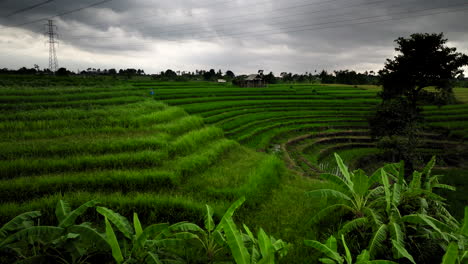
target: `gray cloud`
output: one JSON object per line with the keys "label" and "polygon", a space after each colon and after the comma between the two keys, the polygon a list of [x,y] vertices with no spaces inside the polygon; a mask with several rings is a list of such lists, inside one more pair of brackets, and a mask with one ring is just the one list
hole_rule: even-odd
{"label": "gray cloud", "polygon": [[[92,67],[111,68],[135,67],[145,68],[147,72],[156,72],[169,68],[187,70],[214,68],[244,73],[255,71],[260,68],[277,73],[284,71],[301,72],[325,69],[332,70],[336,69],[375,70],[382,68],[385,59],[394,56],[394,39],[416,32],[444,32],[452,45],[468,54],[467,3],[462,0],[400,0],[390,1],[368,0],[254,0],[228,0],[206,1],[178,0],[169,1],[147,0],[126,1],[114,0],[101,5],[55,19],[59,29],[61,43],[58,52],[60,65],[72,69]],[[31,66],[36,63],[46,68],[48,50],[44,43],[44,20],[19,27],[10,26],[53,16],[59,13],[93,4],[98,0],[75,1],[69,0],[53,1],[28,11],[8,16],[18,10],[38,4],[39,0],[16,1],[6,0],[0,2],[0,67],[10,67]]]}

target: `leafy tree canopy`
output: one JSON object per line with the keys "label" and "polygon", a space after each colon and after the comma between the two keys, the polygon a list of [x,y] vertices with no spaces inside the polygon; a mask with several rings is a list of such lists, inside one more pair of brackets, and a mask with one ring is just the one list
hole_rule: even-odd
{"label": "leafy tree canopy", "polygon": [[456,76],[462,73],[461,67],[468,65],[468,56],[462,53],[456,52],[456,48],[446,47],[447,39],[444,38],[443,33],[438,34],[418,33],[412,35],[408,38],[401,37],[395,40],[398,46],[394,49],[400,53],[392,59],[387,59],[384,69],[379,72],[383,86],[382,96],[384,100],[401,96],[406,96],[415,107],[421,90],[429,86],[435,86],[439,93],[451,93],[451,86],[450,81],[456,78]]}

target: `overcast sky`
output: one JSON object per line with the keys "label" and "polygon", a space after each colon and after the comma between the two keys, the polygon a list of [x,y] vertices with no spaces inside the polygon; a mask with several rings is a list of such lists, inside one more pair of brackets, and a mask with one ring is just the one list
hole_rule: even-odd
{"label": "overcast sky", "polygon": [[[155,73],[167,69],[192,71],[196,69],[211,69],[233,70],[236,74],[256,72],[259,68],[278,74],[283,71],[299,73],[320,70],[353,69],[359,71],[382,69],[386,58],[394,56],[394,39],[417,32],[444,33],[449,40],[449,45],[468,55],[468,0],[249,0],[111,0],[80,11],[53,18],[58,28],[60,44],[57,50],[59,65],[75,71],[89,68],[142,68],[148,73]],[[89,6],[103,0],[0,0],[0,68],[32,67],[37,63],[41,68],[48,67],[48,48],[44,35],[47,18]]]}

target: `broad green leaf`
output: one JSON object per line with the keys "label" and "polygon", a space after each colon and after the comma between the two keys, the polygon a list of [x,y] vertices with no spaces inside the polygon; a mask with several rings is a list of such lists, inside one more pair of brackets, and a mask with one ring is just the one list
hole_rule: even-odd
{"label": "broad green leaf", "polygon": [[149,264],[163,264],[157,255],[151,252],[148,252],[148,255],[146,259],[146,263]]}
{"label": "broad green leaf", "polygon": [[343,191],[352,192],[353,190],[351,186],[340,177],[336,175],[330,174],[325,173],[320,175],[321,178],[334,184],[341,188]]}
{"label": "broad green leaf", "polygon": [[106,227],[105,229],[107,242],[111,248],[113,259],[118,263],[122,263],[124,259],[119,245],[118,241],[111,225],[106,216],[105,218],[105,223]]}
{"label": "broad green leaf", "polygon": [[204,230],[196,224],[187,222],[180,222],[169,226],[169,228],[168,229],[173,232],[193,232],[204,233]]}
{"label": "broad green leaf", "polygon": [[340,156],[336,153],[334,153],[335,158],[339,168],[341,172],[346,180],[346,181],[350,187],[350,189],[353,189],[353,183],[351,180],[351,176],[349,172],[348,168],[343,162],[343,161]]}
{"label": "broad green leaf", "polygon": [[380,215],[378,215],[378,214],[374,209],[367,207],[368,208],[364,208],[363,211],[366,216],[371,218],[377,226],[380,226],[382,224],[382,220]]}
{"label": "broad green leaf", "polygon": [[468,206],[464,208],[464,216],[462,226],[460,232],[463,235],[468,237]]}
{"label": "broad green leaf", "polygon": [[[389,224],[389,229],[390,237],[397,243],[402,247],[404,247],[404,236],[402,231],[400,225],[394,222],[393,222]],[[397,259],[401,258],[402,256],[399,251],[395,251],[394,253],[394,257]]]}
{"label": "broad green leaf", "polygon": [[88,245],[92,245],[96,248],[102,250],[106,250],[110,249],[110,246],[107,241],[105,236],[97,231],[97,230],[87,225],[75,225],[68,228],[68,232],[72,232],[80,235],[79,239],[83,241],[84,243]]}
{"label": "broad green leaf", "polygon": [[[319,261],[324,264],[336,264],[337,262],[329,258],[319,258]],[[340,262],[339,262],[337,263],[342,263]]]}
{"label": "broad green leaf", "polygon": [[442,264],[455,264],[457,263],[458,255],[458,246],[456,242],[451,242],[447,248],[446,252],[443,257],[442,262]]}
{"label": "broad green leaf", "polygon": [[361,263],[368,263],[366,262],[370,260],[370,255],[368,251],[369,250],[364,250],[357,256],[356,263],[356,264]]}
{"label": "broad green leaf", "polygon": [[205,226],[205,229],[209,232],[213,231],[215,227],[215,225],[212,217],[214,212],[213,213],[213,209],[208,205],[206,205],[206,214],[204,222]]}
{"label": "broad green leaf", "polygon": [[343,235],[344,235],[360,227],[361,227],[365,226],[368,222],[366,217],[360,217],[347,222],[347,223],[342,226],[338,233],[340,236]]}
{"label": "broad green leaf", "polygon": [[431,160],[428,162],[424,168],[422,173],[427,180],[430,177],[432,168],[434,167],[436,160],[436,156],[432,156]]}
{"label": "broad green leaf", "polygon": [[405,248],[396,241],[392,239],[392,243],[394,248],[399,252],[399,254],[411,261],[412,263],[416,264],[416,263],[413,258],[408,252]]}
{"label": "broad green leaf", "polygon": [[32,242],[37,241],[50,242],[62,236],[65,230],[63,228],[52,226],[33,226],[21,230],[9,236],[0,242],[0,248],[1,248],[13,242],[18,241],[27,241]]}
{"label": "broad green leaf", "polygon": [[222,223],[228,219],[231,219],[236,209],[238,209],[245,201],[245,197],[241,197],[241,198],[234,202],[227,210],[221,219],[219,224],[218,225],[215,229],[215,231],[217,231],[223,228],[222,226],[225,225]]}
{"label": "broad green leaf", "polygon": [[272,264],[276,263],[274,261],[274,257],[273,253],[270,253],[270,254],[266,256],[262,256],[262,260],[261,258],[260,261],[257,262],[257,264]]}
{"label": "broad green leaf", "polygon": [[383,244],[387,237],[387,229],[388,229],[387,225],[383,224],[377,230],[374,234],[371,240],[370,239],[368,250],[369,248],[369,253],[372,259],[383,247]]}
{"label": "broad green leaf", "polygon": [[195,239],[199,239],[199,237],[195,234],[188,232],[179,232],[174,235],[176,239],[186,240]]}
{"label": "broad green leaf", "polygon": [[258,242],[260,250],[261,255],[264,257],[269,256],[272,252],[272,244],[270,239],[267,234],[266,234],[262,228],[260,228],[258,235]]}
{"label": "broad green leaf", "polygon": [[147,243],[149,247],[169,248],[175,248],[182,247],[184,244],[185,246],[185,241],[181,239],[171,238],[166,238],[168,239],[147,240]]}
{"label": "broad green leaf", "polygon": [[76,220],[76,218],[80,216],[82,214],[89,208],[94,207],[98,202],[94,200],[92,200],[83,204],[76,209],[70,212],[60,221],[59,222],[59,227],[61,227],[65,228],[70,226],[74,224]]}
{"label": "broad green leaf", "polygon": [[434,184],[434,186],[432,187],[436,188],[448,190],[452,191],[456,191],[456,187],[446,184]]}
{"label": "broad green leaf", "polygon": [[413,214],[411,215],[406,215],[402,217],[401,216],[401,221],[415,224],[426,225],[430,226],[433,230],[437,232],[446,240],[448,240],[447,235],[441,231],[439,227],[443,228],[447,230],[451,229],[445,224],[427,215],[419,214]]}
{"label": "broad green leaf", "polygon": [[331,236],[326,240],[325,245],[333,251],[337,252],[338,248],[337,245],[337,241],[335,237],[333,236]]}
{"label": "broad green leaf", "polygon": [[319,190],[315,190],[307,192],[306,193],[307,195],[313,198],[320,198],[320,199],[325,197],[330,198],[330,197],[352,201],[352,200],[349,196],[344,193],[337,190],[329,189],[317,189]]}
{"label": "broad green leaf", "polygon": [[143,232],[142,226],[139,220],[138,216],[136,212],[134,212],[133,217],[134,228],[136,237],[138,238]]}
{"label": "broad green leaf", "polygon": [[136,250],[144,246],[145,242],[149,240],[157,239],[159,235],[160,235],[166,230],[170,227],[167,223],[161,223],[159,224],[154,224],[149,226],[145,228],[140,236],[139,235],[134,245],[134,250]]}
{"label": "broad green leaf", "polygon": [[56,206],[55,214],[60,224],[70,212],[71,211],[70,206],[68,202],[63,200],[59,200]]}
{"label": "broad green leaf", "polygon": [[368,177],[363,170],[356,170],[353,175],[352,178],[352,179],[354,186],[354,192],[360,196],[363,197],[368,192],[370,185],[369,187]]}
{"label": "broad green leaf", "polygon": [[0,229],[0,237],[6,237],[8,233],[9,232],[14,231],[25,228],[31,227],[33,223],[31,220],[40,216],[42,214],[38,211],[29,211],[31,212],[26,212],[19,215],[15,217],[11,220],[3,225]]}
{"label": "broad green leaf", "polygon": [[317,241],[313,240],[306,240],[304,241],[305,245],[315,248],[317,250],[318,250],[328,257],[334,260],[339,263],[343,263],[343,259],[342,258],[339,254],[338,252],[334,251],[325,245]]}
{"label": "broad green leaf", "polygon": [[249,228],[244,224],[243,223],[243,227],[247,234],[251,240],[253,244],[256,244],[256,240],[253,234]]}
{"label": "broad green leaf", "polygon": [[244,246],[241,233],[238,231],[236,226],[231,217],[225,218],[222,222],[223,229],[226,236],[227,243],[231,251],[233,257],[237,264],[248,264],[250,261],[250,256],[248,251],[246,247]]}
{"label": "broad green leaf", "polygon": [[105,207],[97,207],[96,210],[114,224],[121,233],[126,237],[132,241],[133,237],[134,232],[128,220],[123,216]]}
{"label": "broad green leaf", "polygon": [[369,185],[371,186],[375,184],[376,183],[380,183],[381,181],[381,170],[383,170],[383,168],[380,168],[376,170],[369,178]]}
{"label": "broad green leaf", "polygon": [[345,240],[344,235],[341,235],[343,246],[345,250],[346,256],[346,260],[348,264],[352,264],[352,257],[349,249],[347,245]]}
{"label": "broad green leaf", "polygon": [[423,175],[419,172],[415,171],[413,173],[412,179],[410,183],[409,187],[413,190],[421,188],[421,175]]}
{"label": "broad green leaf", "polygon": [[386,212],[389,213],[391,206],[391,200],[392,202],[391,195],[390,186],[388,177],[385,171],[386,170],[381,170],[382,183],[384,187],[386,204]]}
{"label": "broad green leaf", "polygon": [[314,214],[313,218],[309,221],[308,225],[312,225],[317,223],[321,221],[323,219],[331,214],[339,214],[339,213],[343,214],[344,212],[345,211],[354,212],[353,208],[349,207],[348,205],[342,204],[335,204],[325,208]]}
{"label": "broad green leaf", "polygon": [[405,162],[402,160],[401,160],[398,167],[399,167],[398,170],[398,182],[402,181],[401,182],[403,185],[404,183],[404,179],[405,179],[404,175],[405,171]]}

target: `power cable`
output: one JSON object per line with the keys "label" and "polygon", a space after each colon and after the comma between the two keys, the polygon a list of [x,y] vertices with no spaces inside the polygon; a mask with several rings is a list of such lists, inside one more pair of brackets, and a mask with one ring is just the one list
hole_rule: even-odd
{"label": "power cable", "polygon": [[29,6],[15,11],[9,14],[4,17],[7,18],[15,15],[21,13],[34,9],[47,4],[56,0],[47,0],[42,2],[41,2],[34,5]]}
{"label": "power cable", "polygon": [[[403,17],[397,17],[385,18],[391,15],[396,15],[408,13],[411,14],[433,10],[440,9],[445,9],[449,7],[442,7],[422,9],[418,10],[393,13],[381,16],[373,16],[367,17],[357,18],[346,20],[323,23],[319,24],[312,24],[299,26],[295,27],[291,27],[286,30],[279,32],[268,32],[263,31],[255,32],[244,32],[244,37],[256,37],[264,35],[275,35],[287,33],[291,33],[307,31],[312,31],[333,28],[349,26],[383,22],[390,21],[396,21],[411,18],[422,17],[442,14],[468,11],[468,4],[460,4],[455,6],[451,6],[450,8],[459,7],[465,7],[460,9],[442,11],[438,11],[430,13],[417,15],[411,15]],[[235,34],[231,35],[227,34],[228,35],[199,38],[193,38],[189,40],[191,41],[211,39],[215,38],[220,39],[238,37],[242,34]],[[326,24],[348,22],[359,20],[372,19],[375,18],[383,18],[378,20],[358,22],[354,23],[324,26]],[[127,45],[127,47],[139,47],[145,44],[153,44],[154,41],[141,42],[135,45]],[[181,40],[166,40],[164,41],[181,42]],[[302,28],[308,26],[310,28]],[[110,46],[106,46],[107,48],[112,47]],[[245,34],[251,34],[246,36]],[[119,45],[124,45],[123,43]]]}
{"label": "power cable", "polygon": [[74,13],[79,12],[86,9],[91,8],[109,2],[114,0],[103,0],[98,2],[97,2],[87,6],[71,10],[63,12],[53,16],[45,17],[38,19],[22,23],[14,25],[7,26],[0,28],[1,29],[16,27],[19,27],[35,23],[44,21],[45,20],[49,20],[55,18],[60,17]]}

